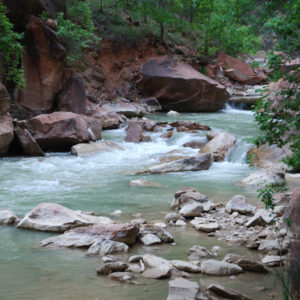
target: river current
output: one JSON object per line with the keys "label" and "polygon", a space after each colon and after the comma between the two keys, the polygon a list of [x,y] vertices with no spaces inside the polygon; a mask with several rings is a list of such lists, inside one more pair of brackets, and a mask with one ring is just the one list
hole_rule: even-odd
{"label": "river current", "polygon": [[[207,171],[174,173],[158,175],[131,175],[137,171],[141,171],[156,163],[169,152],[191,155],[195,155],[199,150],[183,147],[184,143],[193,140],[205,140],[205,131],[194,133],[177,133],[169,140],[160,138],[161,133],[150,133],[153,142],[136,144],[124,142],[125,128],[103,132],[103,139],[116,141],[125,149],[83,157],[76,157],[66,153],[61,154],[55,153],[43,158],[0,158],[0,208],[10,208],[20,217],[42,202],[55,202],[72,209],[91,211],[106,216],[118,209],[123,211],[120,221],[130,221],[136,213],[141,213],[144,220],[163,221],[175,192],[183,187],[193,187],[205,194],[213,201],[226,203],[235,194],[244,194],[249,202],[258,206],[255,189],[247,189],[236,184],[254,170],[246,162],[246,152],[252,146],[244,140],[254,135],[257,129],[251,112],[232,109],[227,106],[225,110],[215,113],[188,113],[170,117],[163,113],[151,114],[148,118],[159,121],[190,120],[203,123],[210,126],[215,131],[225,131],[237,135],[237,144],[224,162],[216,163]],[[0,226],[0,300],[33,299],[53,300],[58,299],[100,299],[138,299],[166,299],[168,292],[168,280],[161,281],[141,279],[138,285],[131,286],[115,283],[104,277],[97,277],[95,271],[101,264],[101,257],[87,257],[84,250],[46,250],[39,247],[40,241],[54,234]],[[230,248],[224,243],[192,229],[171,228],[166,229],[173,234],[176,244],[147,247],[135,246],[128,254],[149,252],[166,258],[187,260],[186,252],[192,245],[200,245],[209,248],[217,244],[222,247],[221,258],[228,253],[237,253],[250,254],[246,248]],[[257,299],[267,299],[267,295],[274,286],[274,276],[270,274],[265,275],[245,273],[234,277],[211,277],[200,275],[195,276],[190,280],[196,280],[203,287],[212,283],[216,283],[235,288]],[[137,177],[161,183],[164,187],[154,188],[130,187],[129,182]],[[258,291],[265,286],[266,292]],[[257,251],[251,254],[258,256]]]}

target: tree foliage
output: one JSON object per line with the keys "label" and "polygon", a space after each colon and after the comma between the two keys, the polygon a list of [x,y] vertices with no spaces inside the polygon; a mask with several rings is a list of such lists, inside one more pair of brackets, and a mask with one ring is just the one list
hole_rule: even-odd
{"label": "tree foliage", "polygon": [[4,77],[5,81],[11,81],[15,84],[20,88],[24,88],[25,84],[23,64],[23,47],[21,43],[22,37],[23,39],[23,34],[16,33],[13,29],[13,24],[9,20],[6,15],[7,11],[5,6],[0,3],[0,32],[1,30],[0,39],[0,77]]}

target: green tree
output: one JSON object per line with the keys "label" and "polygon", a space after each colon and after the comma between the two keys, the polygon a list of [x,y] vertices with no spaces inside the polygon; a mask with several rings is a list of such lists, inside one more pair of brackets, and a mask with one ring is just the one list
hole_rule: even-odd
{"label": "green tree", "polygon": [[15,84],[21,89],[25,86],[25,82],[23,64],[23,47],[21,42],[23,35],[13,31],[13,24],[9,20],[6,15],[7,11],[6,7],[0,3],[0,29],[1,33],[0,38],[0,77],[4,77],[5,81],[11,81]]}

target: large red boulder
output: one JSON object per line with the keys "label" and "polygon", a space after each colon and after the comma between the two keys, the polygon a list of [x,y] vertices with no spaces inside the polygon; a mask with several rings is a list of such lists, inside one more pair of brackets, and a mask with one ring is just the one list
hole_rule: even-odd
{"label": "large red boulder", "polygon": [[49,114],[42,114],[32,118],[27,123],[27,127],[32,135],[43,151],[70,151],[70,148],[75,144],[87,142],[101,138],[101,123],[95,119],[82,115],[69,112],[56,112]]}
{"label": "large red boulder", "polygon": [[17,91],[16,100],[18,105],[25,108],[38,113],[45,112],[49,112],[53,107],[55,98],[62,87],[62,83],[64,82],[65,72],[63,62],[66,56],[66,50],[56,32],[46,25],[39,19],[32,16],[29,24],[27,28],[25,37],[26,43],[24,59],[24,67],[26,82],[26,87],[21,91]]}
{"label": "large red boulder", "polygon": [[148,97],[155,97],[160,103],[164,110],[174,110],[184,112],[203,112],[216,111],[222,108],[229,97],[225,87],[212,79],[200,73],[187,64],[177,62],[168,57],[152,58],[144,63],[141,68],[140,71],[142,77],[138,84],[141,93]]}
{"label": "large red boulder", "polygon": [[252,67],[245,63],[233,57],[226,54],[220,54],[217,59],[217,65],[221,66],[224,68],[230,69],[234,69],[243,74],[246,75],[250,76],[254,76],[255,75],[252,69]]}
{"label": "large red boulder", "polygon": [[3,156],[7,154],[9,147],[12,142],[14,138],[14,130],[12,118],[8,116],[4,115],[0,115],[0,156]]}
{"label": "large red boulder", "polygon": [[78,73],[73,73],[68,79],[65,84],[63,89],[59,95],[58,100],[58,105],[57,109],[60,111],[68,111],[80,114],[86,114],[86,95],[84,83],[82,76]]}

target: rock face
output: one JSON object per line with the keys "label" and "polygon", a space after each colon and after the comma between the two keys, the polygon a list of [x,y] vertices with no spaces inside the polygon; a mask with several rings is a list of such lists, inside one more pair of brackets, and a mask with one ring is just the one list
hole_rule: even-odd
{"label": "rock face", "polygon": [[0,115],[0,157],[6,155],[8,151],[10,145],[14,138],[14,133],[13,122],[11,118],[5,115]]}
{"label": "rock face", "polygon": [[100,141],[96,143],[85,143],[79,144],[72,146],[71,151],[72,154],[78,156],[82,156],[91,155],[104,152],[119,151],[121,151],[125,149],[116,143],[111,141]]}
{"label": "rock face", "polygon": [[14,212],[8,209],[0,209],[0,224],[7,225],[11,225],[15,223],[18,219]]}
{"label": "rock face", "polygon": [[242,272],[243,272],[242,268],[235,264],[228,263],[211,259],[212,260],[207,260],[202,262],[201,265],[201,272],[204,274],[209,275],[213,275],[226,276],[238,274]]}
{"label": "rock face", "polygon": [[285,213],[284,217],[292,220],[291,228],[296,239],[300,239],[300,188],[297,188],[293,190],[292,197],[290,204],[287,209]]}
{"label": "rock face", "polygon": [[214,157],[214,161],[223,161],[225,157],[225,156],[231,148],[235,145],[236,141],[236,137],[234,135],[223,132],[222,132],[218,134],[212,139],[203,147],[201,148],[200,153],[212,153],[213,157]]}
{"label": "rock face", "polygon": [[207,154],[201,154],[197,156],[193,157],[190,157],[173,161],[171,162],[161,164],[150,167],[147,171],[140,173],[149,173],[154,174],[163,173],[176,172],[189,171],[193,171],[208,170],[210,167],[212,163],[212,158],[210,153],[205,153]]}
{"label": "rock face", "polygon": [[106,224],[113,223],[109,218],[92,216],[81,212],[71,210],[61,205],[54,203],[41,203],[36,207],[25,215],[25,217],[19,222],[18,227],[23,228],[39,230],[44,231],[52,231],[63,232],[72,228],[80,226],[85,226],[100,223],[104,223]]}
{"label": "rock face", "polygon": [[86,114],[86,95],[84,83],[82,76],[78,73],[73,73],[68,79],[65,83],[63,89],[60,93],[58,97],[57,108],[60,111],[67,111],[76,113],[81,114]]}
{"label": "rock face", "polygon": [[68,247],[75,248],[89,247],[95,243],[100,241],[104,239],[124,243],[130,246],[134,244],[138,235],[139,231],[139,226],[132,224],[100,224],[92,226],[78,227],[67,231],[63,234],[46,239],[41,242],[41,247],[52,247],[56,248],[61,247]]}
{"label": "rock face", "polygon": [[254,212],[255,211],[255,207],[247,203],[246,198],[242,195],[235,195],[227,204],[225,210],[229,213],[235,212],[235,211],[242,214],[249,214]]}
{"label": "rock face", "polygon": [[91,140],[101,139],[101,123],[94,119],[81,115],[70,112],[55,112],[50,114],[43,114],[32,118],[27,122],[27,126],[33,137],[44,151],[69,151],[72,146],[79,143],[87,142]]}
{"label": "rock face", "polygon": [[195,282],[189,281],[183,278],[176,278],[176,279],[169,282],[169,294],[167,300],[196,300],[200,289],[199,285]]}
{"label": "rock face", "polygon": [[160,103],[165,111],[173,110],[183,112],[193,112],[216,111],[222,108],[229,97],[229,95],[224,87],[212,79],[198,72],[190,66],[186,64],[177,62],[167,57],[159,57],[161,58],[150,59],[142,66],[140,70],[142,78],[138,84],[139,89],[144,95],[156,98]]}
{"label": "rock face", "polygon": [[8,92],[6,88],[2,83],[0,80],[0,115],[2,114],[6,114],[10,109],[10,102],[11,100]]}
{"label": "rock face", "polygon": [[31,15],[29,24],[27,27],[25,36],[26,44],[24,59],[24,67],[26,82],[26,87],[21,91],[17,92],[16,100],[19,105],[31,111],[38,112],[49,112],[53,107],[55,98],[61,89],[65,74],[63,62],[66,56],[66,50],[56,32],[49,27],[41,20]]}

